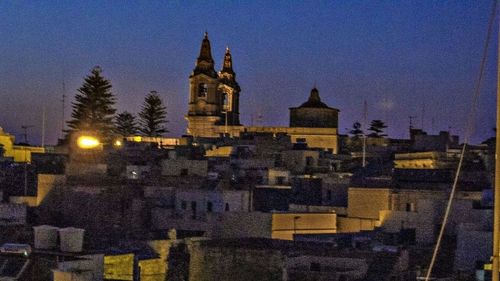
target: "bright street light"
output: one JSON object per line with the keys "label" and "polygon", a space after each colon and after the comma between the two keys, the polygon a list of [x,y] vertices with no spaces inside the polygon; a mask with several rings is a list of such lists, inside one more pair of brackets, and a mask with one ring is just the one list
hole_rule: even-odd
{"label": "bright street light", "polygon": [[83,135],[79,137],[78,136],[77,143],[78,147],[84,149],[93,149],[98,147],[99,145],[100,147],[100,143],[98,139],[92,136],[87,136]]}

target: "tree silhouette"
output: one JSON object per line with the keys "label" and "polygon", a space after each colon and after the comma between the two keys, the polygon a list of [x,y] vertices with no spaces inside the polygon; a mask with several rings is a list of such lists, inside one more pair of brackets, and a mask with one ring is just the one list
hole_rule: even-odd
{"label": "tree silhouette", "polygon": [[362,126],[360,122],[357,121],[353,123],[352,128],[349,132],[351,135],[355,136],[359,136],[363,135],[364,132],[363,131],[361,128]]}
{"label": "tree silhouette", "polygon": [[116,130],[115,128],[116,133],[122,136],[129,136],[137,134],[138,130],[138,128],[135,116],[130,113],[126,111],[123,112],[117,115],[115,122],[116,126]]}
{"label": "tree silhouette", "polygon": [[115,98],[111,91],[112,86],[110,82],[101,75],[102,69],[97,66],[92,69],[90,74],[85,78],[82,86],[78,89],[78,93],[75,97],[75,100],[72,104],[73,111],[71,115],[72,119],[66,123],[70,129],[66,130],[69,136],[72,132],[87,130],[98,134],[106,139],[112,136],[114,127],[113,116],[117,110],[114,108]]}
{"label": "tree silhouette", "polygon": [[139,115],[140,132],[147,136],[159,136],[168,131],[164,125],[168,122],[166,118],[166,108],[163,104],[161,99],[158,95],[156,91],[151,91],[146,97]]}
{"label": "tree silhouette", "polygon": [[387,136],[387,134],[383,134],[385,128],[387,128],[387,127],[383,121],[379,120],[372,120],[370,124],[370,128],[368,130],[373,132],[368,135],[371,137],[383,137]]}

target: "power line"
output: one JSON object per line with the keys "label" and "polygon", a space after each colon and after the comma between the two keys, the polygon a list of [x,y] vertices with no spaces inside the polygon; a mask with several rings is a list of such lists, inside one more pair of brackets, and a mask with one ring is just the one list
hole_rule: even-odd
{"label": "power line", "polygon": [[497,0],[493,0],[493,7],[490,16],[488,26],[487,35],[485,39],[479,73],[475,85],[471,108],[468,116],[464,138],[464,143],[462,148],[458,165],[453,184],[447,204],[445,213],[436,244],[429,267],[426,274],[425,281],[429,280],[433,269],[444,233],[445,228],[448,220],[456,189],[463,162],[464,157],[468,141],[473,130],[479,96],[480,96],[481,85],[483,80],[485,66],[487,58],[487,54],[492,33],[494,20],[496,16],[497,4]]}

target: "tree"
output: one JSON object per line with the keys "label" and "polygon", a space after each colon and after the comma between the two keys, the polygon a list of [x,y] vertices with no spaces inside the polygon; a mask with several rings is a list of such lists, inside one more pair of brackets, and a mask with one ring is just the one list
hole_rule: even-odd
{"label": "tree", "polygon": [[383,134],[385,128],[387,128],[387,127],[383,121],[379,120],[372,120],[370,124],[370,128],[368,130],[372,131],[369,136],[374,137],[382,137],[387,136],[387,134]]}
{"label": "tree", "polygon": [[159,136],[164,133],[169,132],[164,125],[168,122],[166,119],[166,108],[163,104],[161,99],[158,95],[156,91],[151,91],[146,97],[139,115],[140,132],[147,136]]}
{"label": "tree", "polygon": [[361,128],[362,126],[360,122],[357,121],[353,123],[352,130],[349,131],[350,134],[357,137],[363,135],[364,132],[363,131]]}
{"label": "tree", "polygon": [[138,128],[135,116],[130,113],[126,111],[123,112],[117,115],[115,122],[116,129],[116,133],[122,136],[129,136],[137,134]]}
{"label": "tree", "polygon": [[72,104],[73,111],[71,115],[72,120],[68,121],[68,135],[73,132],[87,130],[95,132],[106,139],[112,135],[114,127],[113,116],[117,110],[114,108],[115,98],[111,91],[112,86],[110,82],[101,75],[102,69],[97,66],[92,69],[90,74],[84,79],[84,83],[78,90],[78,94],[75,96],[75,100]]}

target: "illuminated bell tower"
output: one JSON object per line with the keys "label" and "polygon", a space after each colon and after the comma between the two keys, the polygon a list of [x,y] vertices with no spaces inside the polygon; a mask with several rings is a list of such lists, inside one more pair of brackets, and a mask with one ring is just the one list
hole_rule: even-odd
{"label": "illuminated bell tower", "polygon": [[219,125],[236,125],[240,125],[239,118],[239,98],[240,88],[235,78],[236,75],[233,69],[232,64],[232,59],[231,54],[229,48],[226,48],[222,69],[219,73],[219,82],[218,89],[221,100],[220,99],[222,118],[219,122]]}
{"label": "illuminated bell tower", "polygon": [[197,59],[196,65],[192,73],[189,78],[190,87],[189,94],[189,101],[188,112],[186,119],[188,122],[187,133],[193,136],[206,137],[216,137],[218,135],[214,127],[221,122],[221,115],[223,110],[221,107],[221,94],[218,88],[218,75],[214,68],[214,61],[212,57],[210,42],[206,31],[201,46],[200,53]]}

